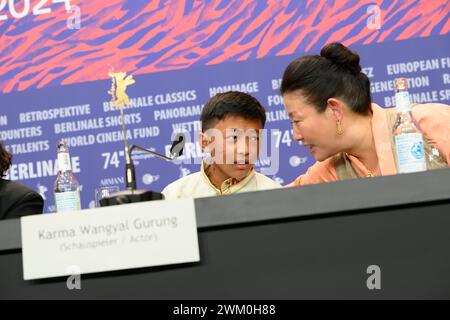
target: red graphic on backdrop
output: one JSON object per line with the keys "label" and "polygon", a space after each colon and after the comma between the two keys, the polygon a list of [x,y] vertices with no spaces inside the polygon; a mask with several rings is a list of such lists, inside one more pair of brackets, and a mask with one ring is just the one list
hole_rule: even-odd
{"label": "red graphic on backdrop", "polygon": [[[186,68],[196,65],[211,65],[219,63],[293,54],[318,49],[331,41],[340,41],[346,44],[363,44],[448,34],[450,29],[450,3],[446,0],[366,0],[362,1],[286,0],[208,0],[170,0],[162,1],[134,0],[112,0],[104,1],[82,0],[70,0],[71,5],[79,7],[81,14],[81,29],[69,29],[67,21],[76,14],[77,10],[66,11],[66,1],[49,0],[47,5],[52,12],[36,16],[30,13],[22,18],[14,18],[8,12],[8,5],[1,9],[0,16],[6,15],[7,19],[0,22],[0,92],[22,91],[26,89],[106,79],[111,65],[134,75]],[[378,5],[381,13],[381,26],[379,30],[367,26],[372,14],[368,9],[371,5]],[[30,12],[41,0],[32,0]]]}

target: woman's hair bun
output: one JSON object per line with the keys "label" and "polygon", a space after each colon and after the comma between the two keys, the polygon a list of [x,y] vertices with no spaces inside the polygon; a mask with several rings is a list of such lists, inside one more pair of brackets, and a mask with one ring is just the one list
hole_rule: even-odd
{"label": "woman's hair bun", "polygon": [[358,54],[340,43],[332,43],[323,47],[320,53],[321,56],[342,67],[350,71],[355,74],[359,74],[362,70],[360,64],[360,58]]}

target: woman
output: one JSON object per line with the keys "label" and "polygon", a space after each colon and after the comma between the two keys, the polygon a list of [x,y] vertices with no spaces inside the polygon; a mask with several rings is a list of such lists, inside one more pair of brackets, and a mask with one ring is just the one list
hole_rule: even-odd
{"label": "woman", "polygon": [[43,212],[43,200],[41,196],[35,192],[17,183],[3,179],[7,170],[11,167],[12,156],[5,150],[4,146],[0,142],[0,220],[14,218],[18,218],[22,216],[41,213]]}
{"label": "woman", "polygon": [[[337,42],[326,46],[322,49],[320,55],[306,56],[293,61],[286,69],[283,77],[281,91],[286,109],[292,122],[294,138],[304,144],[318,161],[306,173],[295,180],[289,186],[328,182],[354,178],[392,175],[397,173],[393,148],[392,129],[395,119],[395,109],[384,109],[371,102],[370,83],[368,77],[362,72],[359,55]],[[433,167],[447,167],[450,163],[450,107],[442,104],[413,105],[413,115],[423,132],[429,147],[439,151],[438,155],[430,160]]]}

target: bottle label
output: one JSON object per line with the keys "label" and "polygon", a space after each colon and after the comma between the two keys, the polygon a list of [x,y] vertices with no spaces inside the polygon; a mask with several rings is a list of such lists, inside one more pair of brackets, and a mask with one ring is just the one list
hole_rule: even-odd
{"label": "bottle label", "polygon": [[78,191],[71,191],[69,192],[61,192],[55,193],[55,200],[56,208],[58,213],[64,212],[77,211],[81,210],[80,192]]}
{"label": "bottle label", "polygon": [[58,167],[59,171],[63,172],[70,171],[72,170],[71,165],[70,157],[69,153],[60,152],[62,153],[58,153]]}
{"label": "bottle label", "polygon": [[399,173],[408,173],[424,171],[427,169],[424,147],[423,136],[419,133],[412,133],[408,134],[403,134],[395,137],[397,159],[398,169]]}
{"label": "bottle label", "polygon": [[396,107],[399,112],[407,112],[411,111],[411,105],[409,93],[406,91],[400,91],[402,92],[397,92],[395,95],[396,103]]}

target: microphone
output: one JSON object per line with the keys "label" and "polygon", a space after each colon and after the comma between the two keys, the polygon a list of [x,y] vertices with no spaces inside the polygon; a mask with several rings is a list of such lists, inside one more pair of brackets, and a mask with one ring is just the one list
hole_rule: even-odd
{"label": "microphone", "polygon": [[170,153],[171,157],[166,156],[145,148],[135,145],[131,145],[128,151],[126,169],[126,184],[127,190],[136,190],[137,186],[136,180],[135,167],[132,158],[132,152],[136,149],[140,150],[147,153],[151,154],[159,158],[169,161],[173,161],[182,155],[186,140],[184,133],[178,133],[175,138],[170,149]]}
{"label": "microphone", "polygon": [[186,141],[185,135],[182,133],[178,133],[176,136],[170,149],[170,154],[174,157],[178,158],[178,157],[182,156],[184,148]]}
{"label": "microphone", "polygon": [[126,184],[126,190],[111,194],[110,196],[100,200],[101,207],[148,201],[165,199],[162,193],[146,190],[136,190],[137,186],[136,179],[136,172],[132,156],[133,151],[137,149],[150,154],[167,161],[174,161],[183,154],[183,151],[186,141],[185,135],[182,133],[178,133],[175,138],[170,149],[170,157],[161,154],[151,150],[136,145],[132,145],[128,148],[126,158],[126,172],[125,176]]}

